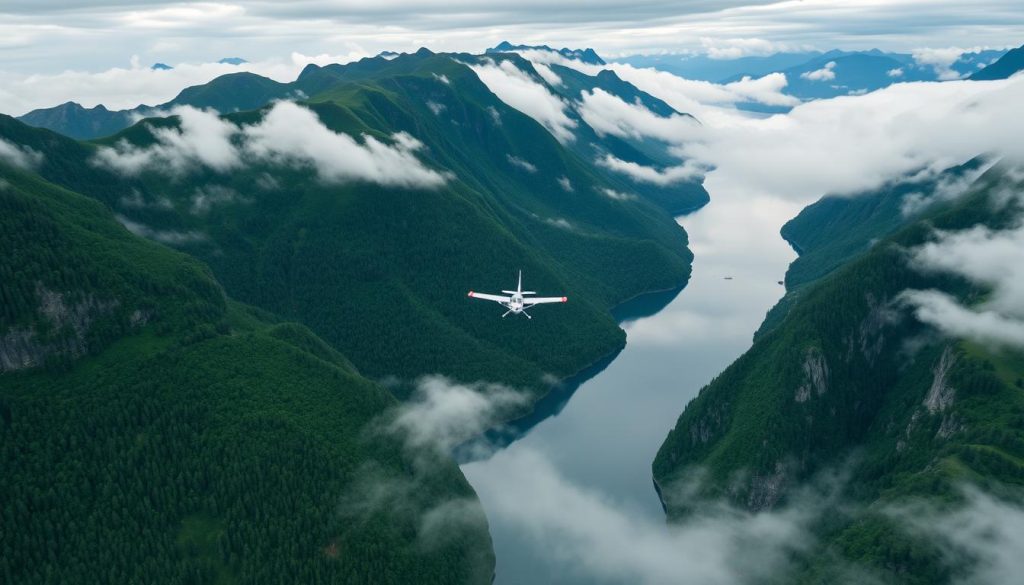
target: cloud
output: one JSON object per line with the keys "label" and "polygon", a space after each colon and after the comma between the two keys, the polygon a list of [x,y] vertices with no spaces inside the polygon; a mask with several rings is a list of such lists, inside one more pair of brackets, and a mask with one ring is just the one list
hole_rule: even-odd
{"label": "cloud", "polygon": [[912,51],[914,61],[920,65],[933,67],[940,80],[952,80],[960,78],[960,74],[952,69],[952,65],[956,63],[965,53],[977,53],[986,49],[979,47],[969,48],[949,47],[943,48],[919,48]]}
{"label": "cloud", "polygon": [[[769,193],[776,197],[806,205],[826,194],[852,195],[878,188],[924,169],[933,175],[987,152],[1024,161],[1024,144],[1018,139],[1024,132],[1024,118],[1013,113],[1024,99],[1024,78],[995,82],[900,83],[866,95],[820,100],[800,105],[787,114],[764,117],[720,109],[706,109],[701,117],[702,127],[694,137],[677,148],[679,154],[716,170],[711,172],[728,175],[735,187],[750,193]],[[667,100],[666,94],[654,94]]]}
{"label": "cloud", "polygon": [[603,188],[599,190],[602,194],[611,199],[618,201],[630,201],[638,199],[636,196],[628,193],[625,193],[608,188]]}
{"label": "cloud", "polygon": [[276,102],[257,124],[238,127],[213,113],[184,106],[171,111],[180,119],[180,128],[150,128],[156,143],[141,148],[124,141],[112,147],[101,148],[94,159],[97,164],[132,176],[147,171],[179,176],[198,167],[206,167],[218,172],[226,172],[246,164],[265,163],[312,168],[324,182],[368,181],[387,186],[414,188],[435,188],[447,182],[446,176],[423,165],[414,154],[423,148],[422,143],[406,133],[393,134],[391,145],[365,135],[361,143],[347,134],[333,132],[321,123],[313,111],[290,102]]}
{"label": "cloud", "polygon": [[21,146],[0,137],[0,161],[19,168],[30,169],[38,166],[42,163],[44,159],[42,154],[26,146]]}
{"label": "cloud", "polygon": [[891,508],[888,513],[914,532],[938,543],[948,563],[959,568],[959,576],[952,581],[957,585],[999,585],[1015,582],[1024,571],[1024,510],[1020,506],[999,500],[976,489],[968,487],[964,489],[965,502],[951,510],[920,503]]}
{"label": "cloud", "polygon": [[508,162],[514,166],[518,167],[527,172],[532,174],[537,172],[536,166],[529,162],[521,158],[511,155],[506,155]]}
{"label": "cloud", "polygon": [[311,56],[292,51],[287,58],[275,57],[260,61],[235,65],[220,63],[175,63],[172,70],[153,70],[136,59],[129,67],[112,67],[101,71],[67,70],[48,74],[36,73],[21,75],[0,70],[0,112],[19,116],[33,109],[50,107],[69,101],[74,101],[88,107],[102,104],[113,110],[133,108],[141,104],[157,105],[171,101],[183,88],[207,83],[218,76],[243,71],[255,73],[282,82],[292,82],[307,64],[347,63],[367,55],[360,51],[342,55],[325,53]]}
{"label": "cloud", "polygon": [[836,66],[836,62],[832,61],[826,64],[823,68],[813,71],[802,73],[800,77],[807,80],[814,81],[830,81],[835,79],[836,77],[834,70]]}
{"label": "cloud", "polygon": [[810,51],[814,48],[809,45],[794,45],[790,43],[772,41],[761,38],[737,38],[719,39],[704,37],[699,40],[708,58],[720,60],[730,60],[753,56],[767,56],[782,52]]}
{"label": "cloud", "polygon": [[428,100],[426,103],[426,105],[435,116],[439,116],[439,115],[448,108],[443,104]]}
{"label": "cloud", "polygon": [[580,61],[567,59],[553,51],[529,50],[517,52],[530,61],[543,64],[554,63],[578,70],[589,75],[595,75],[604,70],[611,70],[622,79],[633,84],[640,89],[665,101],[677,111],[692,114],[701,120],[708,106],[729,106],[740,103],[759,103],[775,106],[793,106],[800,103],[800,99],[781,93],[788,83],[784,74],[776,73],[757,78],[745,77],[738,81],[726,84],[717,84],[709,82],[685,79],[669,73],[651,68],[640,68],[620,63],[611,63],[603,66],[584,63]]}
{"label": "cloud", "polygon": [[598,87],[591,92],[581,91],[578,111],[583,120],[600,135],[610,134],[618,137],[641,139],[645,137],[655,138],[670,143],[681,143],[693,135],[699,124],[693,117],[674,114],[668,117],[656,115],[639,102],[630,104]]}
{"label": "cloud", "polygon": [[887,71],[887,76],[891,78],[902,78],[905,73],[903,68],[895,68]]}
{"label": "cloud", "polygon": [[565,192],[570,193],[574,192],[574,188],[572,183],[570,179],[566,176],[562,176],[557,179],[559,185]]}
{"label": "cloud", "polygon": [[180,245],[197,242],[205,241],[208,237],[201,232],[191,231],[179,231],[155,229],[140,223],[135,222],[119,214],[115,214],[115,218],[130,232],[138,236],[169,245]]}
{"label": "cloud", "polygon": [[239,130],[232,124],[222,119],[215,113],[188,107],[176,107],[170,113],[179,119],[179,128],[160,128],[148,127],[155,140],[154,144],[144,147],[140,147],[123,140],[114,146],[100,148],[95,157],[95,163],[129,175],[137,175],[148,170],[174,175],[180,175],[197,167],[208,167],[218,172],[225,172],[241,165],[241,159],[231,137]]}
{"label": "cloud", "polygon": [[940,291],[932,290],[907,290],[901,296],[902,302],[913,308],[918,319],[935,327],[951,336],[970,339],[990,345],[1024,348],[1024,223],[1013,228],[1002,230],[992,230],[983,226],[955,232],[938,232],[934,241],[925,244],[911,252],[910,260],[913,267],[923,271],[958,275],[991,291],[978,306],[965,307],[956,299]]}
{"label": "cloud", "polygon": [[195,215],[205,215],[215,205],[228,203],[245,200],[233,189],[218,185],[210,185],[197,188],[193,194],[190,212]]}
{"label": "cloud", "polygon": [[680,165],[663,169],[658,169],[619,159],[611,154],[607,154],[596,161],[599,165],[619,173],[626,175],[635,181],[649,183],[661,186],[665,186],[680,182],[691,181],[701,178],[708,169],[695,161],[689,160]]}
{"label": "cloud", "polygon": [[563,82],[560,76],[553,72],[550,67],[542,63],[536,63],[534,66],[539,75],[550,85],[557,87],[563,85]]}
{"label": "cloud", "polygon": [[388,432],[403,439],[408,448],[419,451],[425,449],[448,455],[457,446],[480,435],[504,420],[528,403],[530,395],[501,385],[482,382],[470,384],[462,384],[440,376],[427,376],[418,381],[416,390],[411,398],[395,410],[385,427]]}
{"label": "cloud", "polygon": [[487,87],[503,102],[533,118],[551,132],[560,143],[571,142],[574,138],[572,130],[578,124],[566,114],[567,104],[560,98],[551,93],[546,87],[518,68],[509,59],[496,63],[490,59],[484,59],[479,63],[469,65]]}
{"label": "cloud", "polygon": [[483,500],[493,526],[512,533],[498,535],[521,541],[532,550],[530,557],[556,563],[553,570],[572,575],[579,581],[605,583],[733,585],[757,582],[786,570],[791,554],[811,544],[806,527],[818,505],[794,497],[794,507],[774,512],[749,513],[710,501],[698,507],[701,513],[680,523],[667,526],[663,518],[643,512],[566,478],[544,453],[521,443],[516,448],[497,452],[490,460],[464,465],[463,470]]}

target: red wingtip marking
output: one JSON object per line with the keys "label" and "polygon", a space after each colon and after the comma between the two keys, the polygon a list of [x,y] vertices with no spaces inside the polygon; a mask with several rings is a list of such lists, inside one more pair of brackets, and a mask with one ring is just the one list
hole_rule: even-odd
{"label": "red wingtip marking", "polygon": [[469,297],[473,297],[474,296],[474,292],[472,291],[471,290],[468,294]]}
{"label": "red wingtip marking", "polygon": [[567,297],[562,297],[562,301],[563,303],[567,302]]}

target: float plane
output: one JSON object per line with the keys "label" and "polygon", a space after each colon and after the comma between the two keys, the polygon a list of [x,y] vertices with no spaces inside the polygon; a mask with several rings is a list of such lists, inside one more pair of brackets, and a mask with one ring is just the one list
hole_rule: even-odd
{"label": "float plane", "polygon": [[529,319],[533,319],[525,310],[539,304],[554,303],[567,303],[567,297],[534,297],[535,291],[522,291],[522,273],[520,269],[517,290],[505,290],[501,292],[508,296],[478,293],[471,291],[467,294],[471,298],[475,298],[497,302],[509,310],[502,315],[502,319],[510,314],[523,314]]}

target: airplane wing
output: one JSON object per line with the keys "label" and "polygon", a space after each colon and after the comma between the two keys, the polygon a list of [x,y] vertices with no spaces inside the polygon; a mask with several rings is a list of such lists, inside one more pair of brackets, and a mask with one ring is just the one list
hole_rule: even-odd
{"label": "airplane wing", "polygon": [[467,294],[471,298],[476,298],[480,299],[493,301],[501,303],[506,303],[511,301],[511,297],[497,295],[478,293],[471,291]]}
{"label": "airplane wing", "polygon": [[551,303],[562,303],[567,302],[567,297],[540,297],[536,298],[525,298],[524,301],[525,306],[531,306],[536,304]]}

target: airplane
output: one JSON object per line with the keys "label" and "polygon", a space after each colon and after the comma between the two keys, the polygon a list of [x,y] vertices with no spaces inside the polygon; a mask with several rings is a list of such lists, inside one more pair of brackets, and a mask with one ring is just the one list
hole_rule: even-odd
{"label": "airplane", "polygon": [[567,297],[531,297],[527,296],[538,294],[534,291],[522,291],[522,273],[520,269],[517,290],[505,290],[501,292],[511,296],[506,296],[478,293],[471,291],[467,294],[471,298],[475,298],[497,302],[508,309],[501,317],[504,318],[510,314],[523,314],[529,319],[533,319],[525,310],[539,304],[552,303],[567,303]]}

